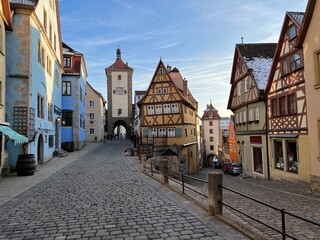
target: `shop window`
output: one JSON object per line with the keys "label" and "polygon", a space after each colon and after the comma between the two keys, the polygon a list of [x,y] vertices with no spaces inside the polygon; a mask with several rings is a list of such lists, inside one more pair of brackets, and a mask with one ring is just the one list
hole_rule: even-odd
{"label": "shop window", "polygon": [[274,143],[274,152],[275,164],[275,168],[282,170],[284,170],[284,166],[283,151],[282,140],[275,140]]}
{"label": "shop window", "polygon": [[287,155],[288,167],[288,171],[294,173],[298,173],[298,166],[297,149],[297,145],[296,141],[286,141],[287,147]]}
{"label": "shop window", "polygon": [[253,162],[254,172],[261,174],[263,174],[263,167],[262,154],[262,150],[261,148],[253,147]]}

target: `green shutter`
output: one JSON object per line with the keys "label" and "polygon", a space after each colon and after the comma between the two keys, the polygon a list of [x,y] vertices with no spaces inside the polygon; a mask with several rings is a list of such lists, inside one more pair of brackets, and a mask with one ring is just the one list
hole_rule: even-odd
{"label": "green shutter", "polygon": [[182,128],[176,128],[176,137],[182,137]]}
{"label": "green shutter", "polygon": [[144,128],[143,131],[143,137],[148,137],[148,128]]}

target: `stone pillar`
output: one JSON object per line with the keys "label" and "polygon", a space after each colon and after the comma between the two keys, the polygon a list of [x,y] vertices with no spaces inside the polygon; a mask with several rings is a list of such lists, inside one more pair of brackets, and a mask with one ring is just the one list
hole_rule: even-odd
{"label": "stone pillar", "polygon": [[147,154],[141,154],[140,163],[140,170],[141,172],[145,172],[146,161],[147,159]]}
{"label": "stone pillar", "polygon": [[160,183],[163,184],[168,184],[168,161],[165,159],[161,159],[160,162]]}
{"label": "stone pillar", "polygon": [[220,185],[221,187],[222,183],[222,173],[209,172],[208,175],[208,213],[211,215],[221,215],[222,213],[222,188],[218,186]]}

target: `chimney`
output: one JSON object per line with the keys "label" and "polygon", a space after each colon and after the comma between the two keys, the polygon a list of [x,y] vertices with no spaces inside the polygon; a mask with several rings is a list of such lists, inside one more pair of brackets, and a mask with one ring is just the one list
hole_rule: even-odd
{"label": "chimney", "polygon": [[167,67],[166,67],[168,72],[171,72],[171,68],[173,68],[171,66],[167,65]]}
{"label": "chimney", "polygon": [[188,101],[188,80],[187,82],[186,78],[184,78],[183,83],[183,94]]}

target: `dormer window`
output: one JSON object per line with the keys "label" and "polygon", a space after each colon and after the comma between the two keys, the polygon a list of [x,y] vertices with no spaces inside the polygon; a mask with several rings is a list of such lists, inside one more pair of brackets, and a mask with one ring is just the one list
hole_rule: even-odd
{"label": "dormer window", "polygon": [[289,40],[291,40],[296,37],[296,29],[294,25],[291,25],[289,28]]}
{"label": "dormer window", "polygon": [[71,57],[64,57],[64,67],[67,68],[71,68]]}

